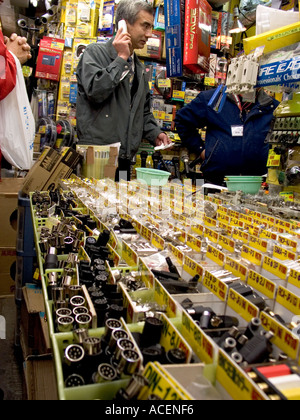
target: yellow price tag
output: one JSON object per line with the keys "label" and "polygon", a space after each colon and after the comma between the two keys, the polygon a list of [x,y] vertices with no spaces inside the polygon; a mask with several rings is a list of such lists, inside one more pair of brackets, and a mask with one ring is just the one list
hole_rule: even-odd
{"label": "yellow price tag", "polygon": [[212,339],[206,335],[204,331],[199,328],[192,319],[186,312],[183,312],[182,317],[182,325],[181,330],[183,335],[191,346],[196,355],[198,356],[201,361],[207,364],[212,364],[214,360],[215,347],[216,347]]}
{"label": "yellow price tag", "polygon": [[250,270],[248,280],[248,285],[252,287],[266,296],[271,299],[274,299],[276,294],[276,284],[270,280],[259,274],[253,270]]}
{"label": "yellow price tag", "polygon": [[260,266],[262,262],[263,258],[263,255],[259,252],[256,250],[245,245],[242,248],[241,256],[249,261],[254,263],[255,264]]}
{"label": "yellow price tag", "polygon": [[274,336],[272,339],[272,343],[279,348],[290,357],[293,359],[296,359],[298,354],[299,348],[299,339],[294,335],[293,335],[291,331],[273,318],[265,312],[261,312],[260,317],[263,327],[268,331],[273,332]]}
{"label": "yellow price tag", "polygon": [[276,154],[274,150],[270,150],[268,158],[267,167],[279,167],[280,165],[281,160],[281,156]]}
{"label": "yellow price tag", "polygon": [[220,299],[220,300],[225,301],[227,294],[228,286],[223,282],[207,271],[206,270],[203,281],[203,286],[205,287]]}
{"label": "yellow price tag", "polygon": [[231,258],[227,256],[225,264],[225,270],[227,270],[231,272],[236,276],[241,278],[241,280],[245,282],[247,278],[248,272],[247,268],[241,264],[236,261],[236,260]]}
{"label": "yellow price tag", "polygon": [[282,286],[279,286],[277,295],[276,300],[276,302],[283,306],[291,312],[296,315],[300,315],[300,297],[290,291]]}
{"label": "yellow price tag", "polygon": [[223,350],[219,350],[219,355],[216,373],[216,378],[217,382],[221,384],[224,389],[229,393],[234,400],[265,400],[266,398],[262,392],[259,388],[249,377],[239,366],[234,363],[230,356],[226,354]]}
{"label": "yellow price tag", "polygon": [[275,260],[267,256],[265,256],[263,263],[263,269],[274,275],[282,280],[286,280],[288,270],[287,267]]}
{"label": "yellow price tag", "polygon": [[245,321],[250,322],[252,318],[258,317],[259,313],[259,309],[249,301],[237,292],[234,289],[230,288],[228,294],[227,305],[243,318]]}
{"label": "yellow price tag", "polygon": [[295,286],[300,289],[300,272],[297,271],[293,269],[291,269],[288,280],[288,284],[289,283]]}

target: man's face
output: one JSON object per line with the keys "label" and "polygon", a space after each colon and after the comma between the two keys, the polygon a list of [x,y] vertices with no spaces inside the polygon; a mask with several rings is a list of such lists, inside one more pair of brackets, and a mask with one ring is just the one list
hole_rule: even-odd
{"label": "man's face", "polygon": [[133,49],[143,49],[148,39],[152,36],[152,32],[154,20],[153,15],[145,11],[141,11],[138,16],[137,20],[133,25],[127,24],[128,28],[128,32],[129,32],[132,38],[132,43]]}

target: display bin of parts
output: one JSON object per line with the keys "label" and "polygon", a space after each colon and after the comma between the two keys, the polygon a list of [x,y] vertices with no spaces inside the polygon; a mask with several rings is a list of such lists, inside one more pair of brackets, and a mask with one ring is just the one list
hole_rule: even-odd
{"label": "display bin of parts", "polygon": [[293,363],[279,363],[274,365],[259,365],[247,370],[248,375],[259,387],[262,390],[266,393],[271,400],[300,400],[300,375],[299,366],[297,366]]}
{"label": "display bin of parts", "polygon": [[58,385],[59,399],[64,400],[89,400],[93,399],[126,401],[130,397],[126,394],[128,384],[138,378],[139,382],[134,395],[130,395],[131,398],[137,397],[139,393],[147,384],[147,380],[142,377],[144,366],[154,361],[169,365],[188,363],[191,359],[192,352],[190,348],[174,327],[173,341],[167,339],[168,335],[166,331],[172,328],[169,320],[162,315],[154,317],[148,317],[145,322],[127,325],[123,319],[107,319],[104,328],[89,330],[82,328],[69,333],[57,334],[52,337],[54,355]]}

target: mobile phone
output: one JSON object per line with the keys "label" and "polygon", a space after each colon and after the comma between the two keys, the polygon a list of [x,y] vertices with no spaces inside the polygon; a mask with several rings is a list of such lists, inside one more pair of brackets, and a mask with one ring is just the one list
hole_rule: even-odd
{"label": "mobile phone", "polygon": [[118,24],[118,30],[121,29],[124,31],[122,32],[127,32],[127,25],[125,20],[123,19],[124,20],[120,20]]}

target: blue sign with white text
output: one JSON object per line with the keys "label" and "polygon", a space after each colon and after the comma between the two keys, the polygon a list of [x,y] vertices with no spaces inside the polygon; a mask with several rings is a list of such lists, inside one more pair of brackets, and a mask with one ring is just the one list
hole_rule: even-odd
{"label": "blue sign with white text", "polygon": [[289,85],[294,83],[300,81],[300,56],[291,59],[272,63],[260,66],[257,84],[257,87],[260,87],[276,85]]}

